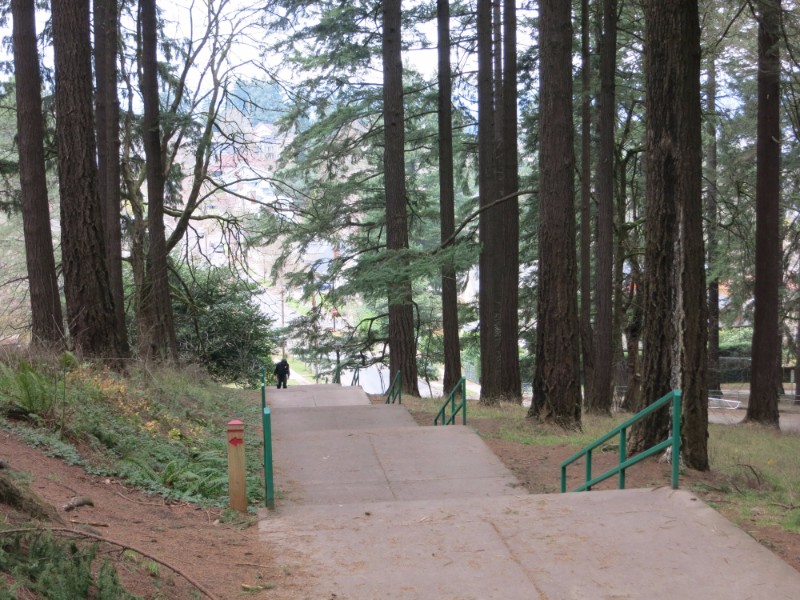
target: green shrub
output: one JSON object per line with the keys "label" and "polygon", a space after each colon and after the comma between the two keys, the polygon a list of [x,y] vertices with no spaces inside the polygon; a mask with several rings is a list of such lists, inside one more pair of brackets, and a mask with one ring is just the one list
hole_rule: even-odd
{"label": "green shrub", "polygon": [[260,368],[270,357],[275,344],[271,319],[264,315],[256,300],[256,295],[262,291],[258,285],[238,279],[226,269],[213,268],[196,270],[190,273],[184,266],[179,274],[183,282],[179,289],[182,293],[175,299],[173,306],[177,338],[183,361],[199,363],[206,367],[211,375],[219,381],[257,387],[259,383]]}
{"label": "green shrub", "polygon": [[46,532],[34,531],[3,536],[3,543],[0,547],[0,572],[14,582],[7,591],[0,591],[0,598],[27,597],[32,596],[46,600],[74,600],[78,598],[90,598],[124,600],[132,600],[138,597],[127,592],[120,584],[115,568],[105,560],[100,567],[97,578],[93,577],[93,565],[96,559],[97,545],[82,546],[73,541],[67,541],[56,538]]}

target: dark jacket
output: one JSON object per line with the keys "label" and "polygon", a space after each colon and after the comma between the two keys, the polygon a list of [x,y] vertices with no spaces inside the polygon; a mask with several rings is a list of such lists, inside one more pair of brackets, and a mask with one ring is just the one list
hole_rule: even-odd
{"label": "dark jacket", "polygon": [[288,377],[290,374],[290,370],[288,362],[284,359],[277,363],[276,363],[275,367],[274,374],[279,377]]}

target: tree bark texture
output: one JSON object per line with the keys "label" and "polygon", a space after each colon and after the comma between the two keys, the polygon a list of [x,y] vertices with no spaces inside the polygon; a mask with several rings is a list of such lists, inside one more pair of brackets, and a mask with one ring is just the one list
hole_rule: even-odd
{"label": "tree bark texture", "polygon": [[[481,212],[479,219],[479,238],[481,249],[479,260],[479,323],[481,366],[481,402],[490,403],[498,401],[500,396],[500,371],[498,367],[500,352],[500,308],[499,283],[501,248],[500,230],[502,226],[499,209],[495,208]],[[478,151],[479,173],[479,202],[481,207],[487,206],[498,198],[498,181],[496,163],[494,85],[492,30],[492,4],[490,0],[478,0],[477,10],[478,60]]]}
{"label": "tree bark texture", "polygon": [[[682,89],[673,89],[680,67],[672,38],[679,32],[673,18],[674,7],[667,11],[654,0],[648,0],[645,11],[646,140],[645,174],[646,178],[645,241],[643,306],[642,405],[633,407],[637,412],[672,390],[673,342],[677,334],[674,322],[676,299],[673,287],[675,248],[678,220],[676,197],[680,178],[678,141],[675,136],[676,121],[679,117],[675,101]],[[670,424],[668,412],[662,409],[633,426],[628,445],[632,453],[639,452],[663,440],[668,436]]]}
{"label": "tree bark texture", "polygon": [[593,395],[587,398],[586,404],[589,411],[600,414],[610,414],[612,401],[612,378],[614,362],[612,326],[613,320],[613,245],[615,124],[616,118],[615,91],[616,63],[616,0],[603,0],[603,31],[600,48],[599,134],[598,161],[596,176],[598,212],[596,246],[595,300],[596,304],[595,331],[595,357],[594,382],[592,386]]}
{"label": "tree bark texture", "polygon": [[574,175],[575,161],[573,142],[572,95],[572,33],[570,5],[559,0],[543,0],[540,4],[539,38],[540,48],[540,182],[539,273],[537,318],[537,345],[533,401],[529,414],[545,421],[553,422],[565,428],[581,427],[581,393],[579,363],[580,340],[576,291],[577,287],[577,262],[575,246]]}
{"label": "tree bark texture", "polygon": [[[677,21],[678,37],[675,43],[680,68],[676,74],[676,81],[680,92],[676,101],[675,89],[672,101],[680,112],[675,133],[679,146],[679,174],[677,199],[680,213],[682,254],[680,266],[682,311],[680,386],[682,392],[681,435],[682,455],[687,467],[702,471],[709,470],[707,443],[708,435],[708,388],[707,379],[708,357],[707,349],[708,333],[707,288],[705,273],[705,251],[703,226],[702,117],[700,85],[701,58],[698,4],[695,0],[684,0],[680,10],[673,11]],[[664,12],[662,5],[658,11]]]}
{"label": "tree bark texture", "polygon": [[169,286],[167,254],[164,221],[164,192],[165,180],[159,121],[159,103],[157,65],[157,25],[155,0],[140,0],[140,11],[142,42],[142,76],[141,87],[144,107],[143,136],[146,159],[149,244],[145,285],[142,296],[144,315],[144,328],[140,332],[140,355],[145,358],[167,359],[171,357],[177,361],[178,356]]}
{"label": "tree bark texture", "polygon": [[54,258],[44,155],[44,131],[42,110],[40,69],[37,48],[34,0],[12,0],[14,69],[16,89],[17,123],[22,212],[32,320],[31,336],[33,345],[61,347],[64,343],[64,324]]}
{"label": "tree bark texture", "polygon": [[[440,227],[441,239],[443,243],[451,237],[455,230],[455,204],[452,123],[452,76],[450,54],[450,13],[449,0],[437,0],[438,52],[438,109],[439,155],[440,217]],[[456,272],[452,261],[448,261],[441,269],[443,334],[444,350],[444,369],[443,384],[445,393],[449,393],[461,378],[461,365]]]}
{"label": "tree bark texture", "polygon": [[68,326],[75,349],[89,356],[120,357],[124,352],[114,324],[114,305],[109,284],[103,231],[97,185],[93,112],[89,10],[89,0],[52,0],[53,39],[55,63],[59,185],[61,203],[62,253]]}
{"label": "tree bark texture", "polygon": [[125,352],[128,353],[128,340],[125,316],[122,265],[122,255],[120,212],[121,199],[119,123],[120,113],[117,89],[117,33],[118,15],[117,0],[94,0],[94,19],[95,45],[94,49],[96,89],[95,98],[95,117],[97,133],[98,189],[102,214],[110,287],[114,298],[116,327]]}
{"label": "tree bark texture", "polygon": [[756,236],[755,303],[752,349],[752,372],[751,387],[746,419],[775,427],[779,426],[776,364],[780,361],[778,334],[779,310],[779,288],[781,284],[780,189],[781,148],[780,113],[780,56],[779,52],[781,9],[779,0],[760,0],[756,2],[758,23],[758,93],[756,159],[757,166],[756,185]]}
{"label": "tree bark texture", "polygon": [[[679,0],[667,12],[660,1],[648,0],[645,7],[647,144],[646,148],[647,206],[645,258],[643,403],[648,405],[679,385],[683,393],[681,434],[683,455],[691,468],[707,469],[707,398],[706,365],[707,320],[702,221],[702,152],[700,94],[700,36],[697,1]],[[670,421],[666,410],[661,410],[634,427],[629,445],[630,452],[639,452],[665,439],[669,433]]]}
{"label": "tree bark texture", "polygon": [[[383,0],[383,52],[384,152],[384,175],[386,199],[387,247],[389,254],[401,253],[408,248],[408,224],[406,208],[405,158],[404,153],[404,116],[401,41],[401,0]],[[390,369],[393,376],[400,369],[403,392],[419,397],[416,358],[416,342],[411,281],[406,272],[400,272],[394,282],[390,283],[388,292],[389,314]]]}
{"label": "tree bark texture", "polygon": [[580,246],[580,317],[582,372],[582,379],[584,383],[584,397],[588,399],[593,397],[594,370],[594,337],[591,319],[592,307],[592,240],[591,179],[592,175],[591,162],[591,145],[592,141],[591,130],[591,105],[592,97],[591,86],[590,19],[590,7],[589,0],[581,0],[581,76],[582,92],[581,115],[581,171]]}
{"label": "tree bark texture", "polygon": [[[519,201],[517,196],[501,205],[501,227],[499,231],[502,247],[502,264],[499,268],[500,320],[500,359],[499,394],[506,399],[522,403],[519,352]],[[499,197],[504,197],[519,190],[518,160],[517,54],[516,7],[515,0],[504,0],[503,21],[503,69],[501,102],[502,106],[500,125],[502,148],[502,187]]]}

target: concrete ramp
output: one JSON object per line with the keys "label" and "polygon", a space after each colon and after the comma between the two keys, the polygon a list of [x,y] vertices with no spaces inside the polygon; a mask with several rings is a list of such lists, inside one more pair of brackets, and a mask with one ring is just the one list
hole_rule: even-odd
{"label": "concrete ramp", "polygon": [[369,399],[361,387],[341,386],[337,384],[303,385],[290,385],[285,389],[278,389],[270,387],[266,389],[266,403],[272,407],[314,407],[335,406],[370,405]]}
{"label": "concrete ramp", "polygon": [[272,391],[266,397],[273,410],[273,444],[277,488],[282,492],[275,511],[261,510],[261,539],[277,548],[291,571],[294,560],[314,567],[307,599],[551,600],[672,599],[800,599],[800,574],[687,491],[670,489],[603,491],[557,495],[528,495],[510,472],[471,429],[460,426],[418,427],[402,406],[371,406],[355,389],[336,386],[298,386]]}
{"label": "concrete ramp", "polygon": [[316,574],[309,598],[363,599],[582,600],[640,599],[645,600],[787,600],[800,598],[800,574],[687,491],[661,488],[653,490],[604,491],[558,495],[527,495],[474,499],[373,503],[281,509],[260,521],[262,538],[277,547],[302,551],[313,566]]}
{"label": "concrete ramp", "polygon": [[[276,418],[273,452],[281,473],[286,475],[283,485],[291,492],[291,502],[308,505],[444,498],[495,496],[513,493],[520,484],[476,434],[462,427],[425,427],[377,428],[366,431],[341,429],[326,431],[317,429],[307,432],[278,433],[280,420]],[[373,407],[361,407],[362,412],[370,411]]]}

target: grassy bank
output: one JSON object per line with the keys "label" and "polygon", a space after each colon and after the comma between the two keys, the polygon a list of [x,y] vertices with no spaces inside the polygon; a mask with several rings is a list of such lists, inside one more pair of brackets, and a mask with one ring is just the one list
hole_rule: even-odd
{"label": "grassy bank", "polygon": [[250,426],[246,428],[249,500],[255,505],[263,501],[263,486],[259,483],[262,440],[260,436],[260,404],[255,393],[217,385],[201,371],[194,369],[144,369],[134,365],[124,374],[89,364],[79,364],[66,354],[48,361],[30,362],[19,357],[8,357],[0,363],[0,427],[13,431],[31,445],[45,449],[51,455],[82,466],[90,473],[118,478],[130,485],[174,499],[222,507],[227,503],[227,453],[224,424],[231,419],[240,419]]}

